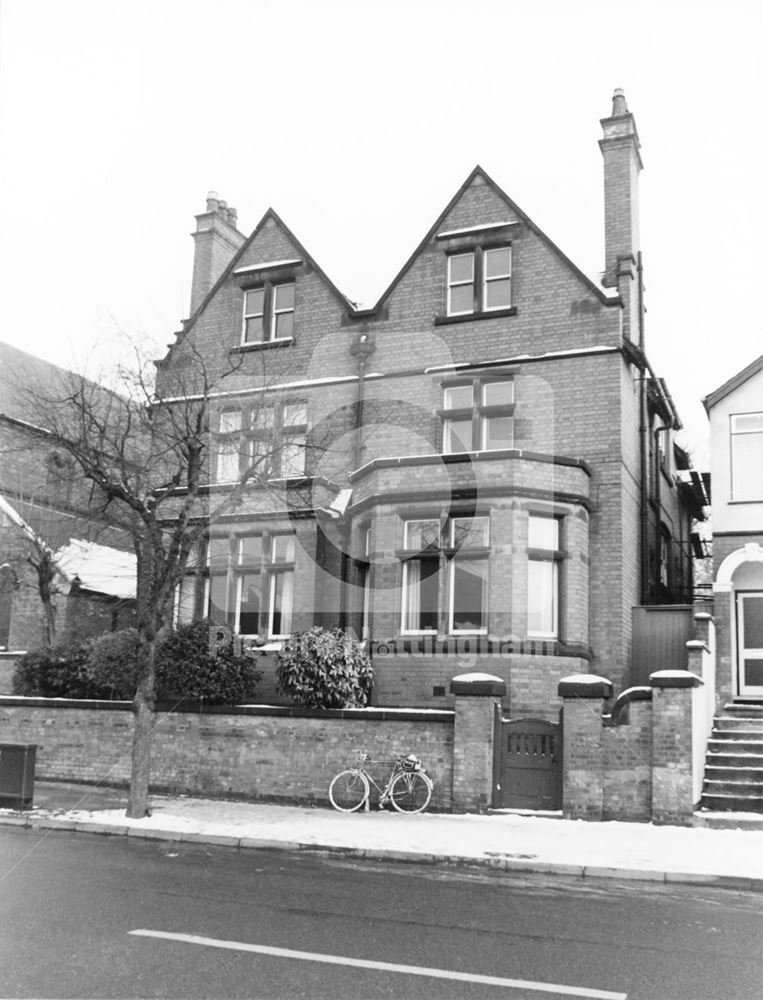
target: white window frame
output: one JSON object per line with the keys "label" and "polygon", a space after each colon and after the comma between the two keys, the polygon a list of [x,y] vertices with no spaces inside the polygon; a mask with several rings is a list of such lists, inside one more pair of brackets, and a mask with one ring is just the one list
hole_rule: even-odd
{"label": "white window frame", "polygon": [[[489,377],[481,376],[466,382],[457,382],[443,385],[443,403],[447,402],[447,392],[458,387],[468,386],[471,391],[471,402],[468,407],[444,407],[439,413],[443,424],[442,447],[442,454],[459,454],[480,451],[501,451],[514,447],[514,428],[513,413],[515,398],[514,378],[510,376],[504,377]],[[498,448],[487,448],[487,431],[490,418],[502,418],[511,420],[511,442]],[[453,449],[452,423],[471,419],[471,447],[465,452]],[[510,401],[503,404],[486,404],[485,399],[486,386],[500,384],[510,387]],[[477,429],[477,440],[475,448],[475,424]]]}
{"label": "white window frame", "polygon": [[[476,277],[476,263],[474,251],[466,251],[468,252],[450,254],[447,259],[447,316],[454,316],[469,315],[474,313],[474,289]],[[452,307],[452,288],[465,288],[468,284],[472,290],[472,304],[469,309],[461,310],[454,310]],[[464,259],[471,258],[471,277],[468,279],[453,279],[452,274],[452,262],[456,260]]]}
{"label": "white window frame", "polygon": [[[266,331],[265,313],[267,294],[267,290],[265,286],[259,286],[259,287],[244,289],[243,312],[243,316],[241,338],[241,345],[244,346],[252,344],[262,343],[263,339],[249,339],[247,335],[247,321],[251,319],[260,319],[261,330],[264,338]],[[255,293],[262,292],[262,309],[257,312],[247,312],[247,301],[250,293]]]}
{"label": "white window frame", "polygon": [[[482,296],[481,301],[482,311],[487,313],[511,308],[512,300],[512,248],[510,244],[503,246],[486,248],[482,250]],[[488,297],[488,286],[495,281],[509,281],[509,300],[508,305],[504,304],[490,307],[487,303]],[[508,257],[508,271],[499,274],[488,276],[487,256],[494,253],[506,253]]]}
{"label": "white window frame", "polygon": [[[486,635],[488,631],[487,623],[489,608],[489,560],[487,554],[476,556],[469,556],[469,547],[463,549],[465,554],[461,561],[478,562],[483,563],[486,569],[483,591],[484,606],[482,610],[482,617],[486,624],[481,628],[461,629],[455,628],[455,579],[457,564],[459,560],[458,553],[454,552],[450,560],[448,586],[449,593],[448,604],[448,633],[454,635]],[[478,548],[489,548],[490,524],[488,515],[461,516],[455,514],[450,518],[449,527],[449,543],[451,548],[455,549],[455,532],[456,522],[460,520],[481,520],[485,522],[485,538],[484,545]]]}
{"label": "white window frame", "polygon": [[[276,283],[271,284],[271,294],[272,296],[271,305],[270,335],[269,340],[272,342],[281,342],[293,340],[293,327],[294,321],[292,318],[292,330],[287,336],[277,337],[277,317],[283,315],[291,314],[293,318],[295,313],[296,301],[296,284],[294,280]],[[292,304],[287,308],[278,308],[278,295],[279,291],[287,288],[291,288],[293,293]]]}
{"label": "white window frame", "polygon": [[436,552],[431,549],[420,549],[420,556],[412,556],[404,560],[402,568],[402,600],[401,635],[432,635],[438,633],[438,627],[421,629],[408,628],[408,613],[409,563],[428,558],[438,560],[438,582],[437,589],[438,593],[436,614],[439,621],[440,590],[439,575],[441,568],[439,564],[441,549],[441,525],[439,517],[420,518],[409,518],[404,521],[404,532],[403,539],[404,549],[413,551],[413,547],[409,545],[409,529],[411,525],[417,524],[428,523],[437,525],[438,541]]}
{"label": "white window frame", "polygon": [[730,493],[732,502],[763,502],[763,483],[757,495],[751,495],[741,492],[737,471],[746,466],[744,460],[735,460],[735,444],[740,438],[760,437],[761,455],[763,457],[763,429],[755,428],[751,430],[736,430],[735,425],[739,418],[752,417],[760,418],[763,423],[763,411],[753,411],[730,415],[730,450],[729,454],[730,468]]}
{"label": "white window frame", "polygon": [[[550,514],[530,513],[528,517],[528,577],[527,600],[527,638],[551,640],[558,640],[559,636],[560,602],[561,602],[560,585],[559,558],[562,529],[561,518]],[[551,568],[551,609],[552,627],[550,631],[530,629],[530,603],[531,599],[530,578],[530,564],[550,564]],[[544,546],[531,546],[531,524],[533,520],[554,522],[556,526],[556,547],[552,549]]]}
{"label": "white window frame", "polygon": [[[278,457],[279,473],[282,478],[299,478],[305,476],[305,468],[307,433],[307,403],[302,401],[292,402],[287,401],[281,404],[279,415],[278,432]],[[295,420],[294,414],[289,415],[289,410],[299,410],[301,419]]]}
{"label": "white window frame", "polygon": [[[215,483],[228,483],[237,482],[241,473],[241,438],[243,431],[243,411],[237,408],[227,407],[219,413],[217,444],[215,459]],[[237,417],[234,421],[229,420],[232,416]],[[235,475],[230,474],[235,466]]]}
{"label": "white window frame", "polygon": [[[296,537],[290,532],[278,532],[271,535],[269,541],[270,550],[265,568],[268,575],[267,586],[267,634],[269,639],[280,640],[289,638],[293,629],[294,603],[294,585],[296,577]],[[288,611],[281,610],[282,619],[286,619],[290,631],[274,632],[273,626],[275,615],[275,601],[277,582],[277,577],[286,577],[289,573],[291,578],[291,592]],[[289,539],[286,555],[291,558],[276,558],[277,540],[283,538]]]}
{"label": "white window frame", "polygon": [[[294,318],[291,331],[287,336],[277,336],[277,320],[279,316],[291,314],[293,318],[296,311],[296,280],[271,281],[243,290],[243,313],[240,343],[242,347],[272,343],[287,343],[293,340]],[[247,322],[251,319],[261,319],[262,338],[256,340],[247,338]],[[247,312],[247,305],[249,294],[262,292],[262,311]],[[279,290],[292,289],[292,302],[288,307],[278,306]]]}

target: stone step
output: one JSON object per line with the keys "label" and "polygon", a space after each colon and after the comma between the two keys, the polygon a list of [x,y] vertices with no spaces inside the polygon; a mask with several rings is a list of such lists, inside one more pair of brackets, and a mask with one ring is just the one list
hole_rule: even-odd
{"label": "stone step", "polygon": [[731,744],[723,744],[721,749],[711,750],[709,749],[705,759],[706,766],[757,768],[763,767],[763,752],[758,754],[739,752],[729,748]]}
{"label": "stone step", "polygon": [[[734,781],[745,781],[760,782],[763,786],[763,766],[758,767],[742,765],[719,765],[712,763],[706,763],[705,774],[705,780]],[[709,760],[716,760],[715,756]]]}
{"label": "stone step", "polygon": [[763,718],[763,705],[758,704],[732,703],[728,703],[724,706],[723,713],[737,717],[756,718]]}
{"label": "stone step", "polygon": [[763,734],[763,715],[759,718],[751,718],[731,716],[719,716],[714,719],[713,731],[736,732],[741,731],[746,732]]}
{"label": "stone step", "polygon": [[708,741],[707,749],[709,753],[716,753],[723,752],[737,754],[752,754],[758,756],[763,755],[763,740],[748,739],[742,738],[729,738],[725,735],[719,736],[713,733]]}
{"label": "stone step", "polygon": [[747,813],[763,813],[763,796],[740,796],[728,794],[703,794],[701,804],[703,809],[722,811],[731,811]]}
{"label": "stone step", "polygon": [[740,778],[736,778],[729,780],[716,780],[713,776],[704,780],[703,793],[707,795],[727,795],[757,798],[763,799],[763,781],[747,780]]}

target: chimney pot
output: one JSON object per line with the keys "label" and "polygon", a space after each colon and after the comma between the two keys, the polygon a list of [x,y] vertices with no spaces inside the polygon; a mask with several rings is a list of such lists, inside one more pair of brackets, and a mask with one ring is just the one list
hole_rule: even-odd
{"label": "chimney pot", "polygon": [[207,192],[206,205],[206,211],[210,212],[212,211],[216,211],[218,204],[218,195],[216,191],[211,190]]}
{"label": "chimney pot", "polygon": [[616,88],[614,91],[612,101],[612,117],[618,117],[626,115],[629,113],[623,88]]}

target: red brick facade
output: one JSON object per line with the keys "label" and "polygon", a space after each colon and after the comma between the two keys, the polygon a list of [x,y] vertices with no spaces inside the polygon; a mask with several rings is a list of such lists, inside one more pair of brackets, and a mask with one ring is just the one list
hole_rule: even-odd
{"label": "red brick facade", "polygon": [[[316,623],[340,625],[368,638],[376,666],[375,704],[437,707],[453,704],[447,685],[454,674],[481,669],[506,681],[509,711],[553,717],[559,678],[589,670],[612,679],[616,692],[629,685],[631,610],[636,604],[675,599],[690,588],[689,509],[677,485],[672,433],[680,426],[669,396],[644,357],[637,223],[638,135],[623,98],[617,95],[611,118],[603,120],[607,231],[607,286],[585,276],[479,167],[475,168],[374,308],[360,310],[347,301],[277,215],[270,210],[210,287],[159,368],[159,393],[166,398],[193,392],[188,375],[193,357],[203,357],[207,374],[219,377],[216,405],[246,415],[220,418],[219,429],[242,426],[253,406],[277,429],[287,406],[306,414],[304,477],[276,478],[269,489],[253,489],[237,512],[210,525],[210,537],[223,553],[216,568],[200,562],[182,614],[216,614],[265,640]],[[278,564],[272,535],[293,530],[297,543]],[[239,555],[248,547],[263,552],[244,570]],[[213,446],[224,448],[228,439],[213,428]]]}

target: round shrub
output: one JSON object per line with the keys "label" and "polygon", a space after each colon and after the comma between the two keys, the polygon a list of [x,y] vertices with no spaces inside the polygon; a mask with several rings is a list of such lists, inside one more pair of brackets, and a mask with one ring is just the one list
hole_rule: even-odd
{"label": "round shrub", "polygon": [[260,676],[249,657],[236,654],[232,639],[212,646],[210,640],[210,628],[216,631],[217,627],[207,620],[180,626],[161,641],[156,654],[156,691],[158,700],[176,702],[183,700],[204,702],[208,704],[236,704],[253,698]]}
{"label": "round shrub", "polygon": [[277,677],[279,690],[299,706],[310,709],[322,709],[366,706],[369,700],[373,675],[372,665],[363,645],[340,629],[328,630],[317,626],[306,631],[294,633],[284,644],[278,654]]}
{"label": "round shrub", "polygon": [[29,651],[20,658],[15,669],[12,684],[14,694],[32,696],[72,698],[92,698],[97,696],[88,668],[90,641],[82,642],[65,642]]}
{"label": "round shrub", "polygon": [[88,669],[94,689],[99,692],[99,697],[126,700],[132,699],[136,691],[138,676],[138,658],[139,632],[133,628],[127,628],[111,633],[106,633],[92,640],[88,660]]}

